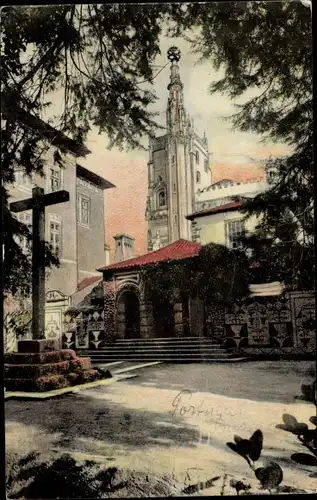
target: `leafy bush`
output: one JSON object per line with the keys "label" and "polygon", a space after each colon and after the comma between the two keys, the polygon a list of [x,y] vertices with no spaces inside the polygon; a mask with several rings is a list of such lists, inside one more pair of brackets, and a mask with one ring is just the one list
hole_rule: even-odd
{"label": "leafy bush", "polygon": [[7,471],[6,482],[8,499],[34,499],[57,498],[61,499],[76,498],[94,498],[119,497],[123,498],[132,497],[167,497],[179,495],[179,491],[170,478],[157,476],[135,471],[118,469],[114,467],[109,468],[88,460],[77,462],[70,456],[65,454],[58,458],[43,462],[38,452],[33,452],[19,459],[15,456],[6,455],[6,467]]}
{"label": "leafy bush", "polygon": [[[255,468],[255,463],[260,457],[263,446],[263,434],[261,430],[256,430],[248,440],[236,435],[234,437],[234,443],[228,441],[227,446],[246,460],[256,477],[260,482],[263,489],[271,490],[277,488],[283,480],[283,473],[282,469],[277,462],[272,461],[268,461],[264,467]],[[234,481],[230,484],[237,489],[237,494],[242,490],[247,490],[251,487],[240,481]]]}
{"label": "leafy bush", "polygon": [[[291,455],[291,459],[298,464],[312,466],[317,468],[317,429],[309,429],[307,424],[303,422],[298,422],[294,416],[287,414],[283,414],[283,424],[278,424],[276,427],[296,435],[301,444],[311,453],[295,453]],[[313,416],[308,420],[317,428],[317,416]]]}
{"label": "leafy bush", "polygon": [[123,487],[124,483],[113,484],[117,469],[113,467],[102,471],[95,462],[86,461],[82,464],[77,464],[75,460],[69,455],[65,454],[51,463],[39,462],[39,453],[34,452],[19,460],[17,463],[11,464],[10,470],[7,476],[7,493],[9,497],[13,499],[22,498],[32,499],[47,498],[57,498],[61,499],[76,498],[102,498],[105,494],[113,492]]}
{"label": "leafy bush", "polygon": [[31,332],[32,318],[32,311],[30,310],[19,309],[18,311],[11,312],[5,315],[4,320],[4,326],[6,331],[12,331],[15,335],[17,339],[28,338]]}
{"label": "leafy bush", "polygon": [[199,253],[196,257],[177,261],[158,262],[141,270],[140,275],[145,288],[146,296],[152,300],[166,301],[173,303],[178,301],[181,293],[194,298],[199,297],[204,300],[223,305],[229,305],[239,298],[247,297],[250,293],[249,286],[249,263],[245,254],[238,250],[232,250],[222,245],[211,243],[201,247]]}

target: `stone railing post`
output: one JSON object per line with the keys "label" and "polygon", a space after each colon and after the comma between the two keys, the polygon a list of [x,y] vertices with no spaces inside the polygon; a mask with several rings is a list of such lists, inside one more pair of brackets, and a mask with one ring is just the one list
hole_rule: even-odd
{"label": "stone railing post", "polygon": [[142,301],[140,303],[140,333],[141,337],[146,339],[152,337],[154,332],[153,325],[153,309],[152,304]]}

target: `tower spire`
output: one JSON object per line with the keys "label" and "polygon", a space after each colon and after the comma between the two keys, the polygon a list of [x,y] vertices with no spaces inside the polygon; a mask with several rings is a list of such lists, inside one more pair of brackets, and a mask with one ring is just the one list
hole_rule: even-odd
{"label": "tower spire", "polygon": [[169,83],[168,88],[169,90],[171,85],[177,85],[183,88],[183,86],[180,79],[178,61],[179,61],[181,57],[181,53],[179,49],[177,47],[173,46],[168,49],[167,56],[171,63],[170,84]]}
{"label": "tower spire", "polygon": [[170,70],[170,82],[168,86],[169,94],[167,109],[167,128],[172,133],[184,133],[185,119],[185,112],[183,102],[183,85],[180,78],[178,62],[181,57],[181,52],[177,47],[173,46],[168,49],[167,56],[171,63]]}

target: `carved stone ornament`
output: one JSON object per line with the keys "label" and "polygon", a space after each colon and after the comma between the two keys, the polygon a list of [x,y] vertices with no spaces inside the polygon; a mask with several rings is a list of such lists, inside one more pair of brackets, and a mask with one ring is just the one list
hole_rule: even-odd
{"label": "carved stone ornament", "polygon": [[181,52],[179,48],[175,46],[173,46],[169,48],[167,52],[167,56],[171,63],[172,62],[177,62],[180,60],[181,56]]}
{"label": "carved stone ornament", "polygon": [[165,212],[160,211],[162,212],[153,212],[149,214],[149,220],[154,220],[165,219],[167,218],[167,214],[165,210]]}
{"label": "carved stone ornament", "polygon": [[159,189],[164,189],[165,191],[166,187],[166,183],[163,180],[161,174],[156,181],[153,187],[154,191],[158,190]]}
{"label": "carved stone ornament", "polygon": [[56,290],[51,291],[47,292],[46,297],[46,301],[54,301],[63,300],[67,297],[64,294]]}

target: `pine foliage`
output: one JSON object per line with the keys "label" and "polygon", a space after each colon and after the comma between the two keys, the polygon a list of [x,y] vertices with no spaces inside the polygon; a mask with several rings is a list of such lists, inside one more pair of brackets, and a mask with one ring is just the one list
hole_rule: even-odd
{"label": "pine foliage", "polygon": [[270,279],[274,276],[293,288],[311,288],[314,284],[314,195],[313,172],[313,114],[312,91],[312,34],[311,11],[299,2],[282,1],[278,2],[228,2],[187,4],[175,16],[175,25],[171,34],[179,36],[196,27],[199,35],[189,39],[194,50],[202,61],[210,61],[214,68],[222,70],[225,76],[210,85],[210,93],[219,92],[233,100],[243,98],[243,104],[236,104],[237,111],[230,119],[234,127],[245,132],[257,133],[265,140],[275,141],[286,145],[288,153],[275,159],[268,158],[265,167],[269,181],[269,189],[251,199],[238,198],[247,217],[258,216],[258,223],[255,234],[246,237],[244,241],[246,248],[252,249],[254,262],[261,263],[262,279]]}
{"label": "pine foliage", "polygon": [[[99,5],[28,6],[6,7],[1,12],[2,35],[1,42],[1,114],[2,197],[4,221],[3,235],[4,249],[4,292],[13,295],[19,292],[28,296],[30,289],[30,250],[23,254],[19,240],[24,237],[30,242],[31,236],[26,226],[10,213],[8,206],[8,189],[14,181],[14,170],[21,168],[30,176],[35,173],[43,175],[43,158],[50,145],[37,130],[26,125],[23,116],[44,117],[44,111],[51,109],[52,93],[62,91],[61,111],[51,120],[55,128],[82,144],[90,128],[95,125],[101,133],[106,133],[110,142],[108,147],[131,148],[139,147],[141,136],[153,134],[156,125],[155,116],[147,107],[156,100],[152,87],[152,64],[159,51],[159,38],[162,22],[170,10],[168,5],[103,4]],[[58,262],[47,245],[47,265],[56,265]]]}

